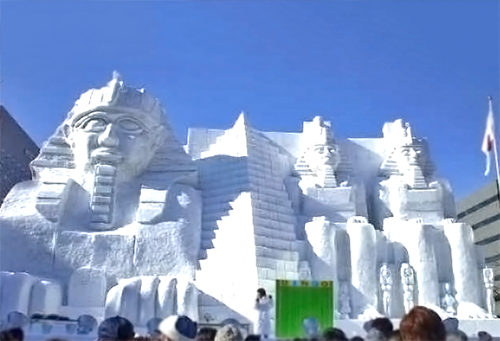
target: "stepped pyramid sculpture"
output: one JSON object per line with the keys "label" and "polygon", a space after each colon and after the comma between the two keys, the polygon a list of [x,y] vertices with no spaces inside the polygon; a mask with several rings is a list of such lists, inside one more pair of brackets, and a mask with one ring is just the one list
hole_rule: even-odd
{"label": "stepped pyramid sculpture", "polygon": [[391,317],[401,317],[411,304],[422,304],[433,308],[445,316],[452,309],[440,307],[444,288],[458,303],[456,316],[460,318],[487,318],[484,284],[480,276],[483,265],[476,252],[471,227],[456,222],[451,187],[443,180],[436,178],[425,141],[414,136],[409,125],[400,120],[384,125],[382,138],[342,139],[333,136],[331,123],[319,117],[304,123],[302,133],[260,132],[249,124],[243,113],[231,129],[189,129],[187,146],[182,146],[175,138],[158,101],[143,90],[127,87],[117,73],[105,87],[84,93],[53,136],[45,144],[32,164],[35,179],[15,185],[0,209],[0,254],[1,260],[0,323],[15,311],[29,316],[35,313],[64,315],[75,318],[86,313],[101,321],[106,316],[123,315],[140,327],[174,313],[186,314],[201,322],[219,323],[230,318],[249,324],[253,317],[253,297],[258,286],[274,294],[276,279],[305,280],[331,280],[341,289],[336,304],[339,318],[368,319],[384,314]]}

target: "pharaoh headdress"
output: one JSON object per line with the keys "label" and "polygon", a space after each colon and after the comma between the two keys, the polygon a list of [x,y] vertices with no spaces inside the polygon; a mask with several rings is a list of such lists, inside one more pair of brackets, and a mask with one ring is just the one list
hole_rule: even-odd
{"label": "pharaoh headdress", "polygon": [[178,142],[166,120],[165,114],[160,102],[142,89],[131,88],[125,85],[118,74],[114,73],[113,78],[106,86],[100,89],[92,89],[81,95],[63,123],[42,147],[39,155],[31,164],[34,178],[42,183],[37,199],[37,209],[49,219],[57,219],[61,199],[68,180],[72,178],[75,167],[73,150],[67,140],[68,130],[72,123],[82,116],[97,110],[115,110],[136,115],[149,116],[162,127],[162,144],[158,147],[154,156],[146,169],[139,178],[143,188],[163,189],[169,187],[173,182],[194,184],[196,180],[196,168],[191,158],[185,151],[182,145]]}
{"label": "pharaoh headdress", "polygon": [[404,170],[400,169],[397,160],[397,153],[401,153],[401,149],[408,148],[414,148],[422,151],[420,168],[421,172],[420,174],[415,174],[416,179],[414,179],[416,187],[420,187],[424,186],[427,178],[432,176],[434,172],[434,166],[429,156],[428,147],[426,141],[423,139],[414,137],[409,124],[404,122],[400,119],[393,122],[385,124],[383,129],[384,137],[386,141],[386,156],[380,168],[380,174],[385,177],[396,176],[404,176]]}
{"label": "pharaoh headdress", "polygon": [[164,129],[163,143],[159,148],[143,175],[146,178],[152,179],[157,178],[158,173],[169,173],[179,179],[187,176],[196,171],[192,160],[175,137],[171,128],[167,123],[164,111],[159,101],[150,95],[143,89],[137,89],[126,86],[119,75],[115,72],[111,81],[104,87],[100,89],[92,89],[81,95],[63,123],[42,147],[40,153],[31,165],[35,178],[43,180],[50,179],[66,180],[71,177],[71,173],[75,166],[73,152],[67,140],[66,131],[69,124],[84,115],[97,110],[117,110],[134,114],[146,114],[156,121],[160,122]]}
{"label": "pharaoh headdress", "polygon": [[334,172],[336,171],[341,159],[342,154],[340,153],[339,148],[332,134],[330,122],[324,121],[322,117],[315,117],[312,122],[304,122],[304,125],[302,141],[301,155],[298,159],[295,165],[295,170],[302,178],[307,177],[314,177],[318,175],[315,170],[311,168],[307,161],[307,154],[313,152],[312,150],[317,146],[331,146],[336,154],[337,154],[338,162],[332,166],[328,173],[330,174],[323,174],[325,178],[325,185],[328,187],[335,187],[337,186]]}

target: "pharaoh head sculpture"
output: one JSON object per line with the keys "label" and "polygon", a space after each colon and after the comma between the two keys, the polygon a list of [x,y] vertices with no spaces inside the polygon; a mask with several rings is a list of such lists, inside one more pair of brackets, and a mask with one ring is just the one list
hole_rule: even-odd
{"label": "pharaoh head sculpture", "polygon": [[387,145],[387,155],[381,167],[381,174],[388,176],[401,176],[410,187],[418,188],[427,186],[427,178],[432,175],[433,170],[433,166],[428,156],[427,146],[424,140],[415,137],[412,132],[409,124],[404,122],[400,119],[393,122],[385,124],[383,131],[385,140]]}
{"label": "pharaoh head sculpture", "polygon": [[310,168],[314,171],[324,168],[326,166],[331,167],[335,169],[340,161],[339,157],[338,148],[333,138],[329,122],[325,122],[322,117],[315,117],[310,126],[310,129],[306,137],[308,145],[308,147],[304,155],[305,161],[309,164]]}
{"label": "pharaoh head sculpture", "polygon": [[320,116],[314,118],[312,122],[305,122],[304,126],[302,154],[295,167],[299,174],[307,176],[315,176],[320,179],[319,184],[324,187],[336,187],[337,185],[334,173],[340,162],[340,156],[339,149],[332,135],[330,123],[323,120]]}
{"label": "pharaoh head sculpture", "polygon": [[115,167],[117,178],[125,181],[138,175],[143,172],[152,159],[162,142],[164,123],[164,114],[157,100],[149,95],[142,89],[136,89],[125,86],[119,75],[115,73],[112,80],[102,89],[91,89],[83,94],[70,112],[63,126],[65,136],[73,151],[74,156],[75,172],[81,175],[94,172],[95,166],[99,164],[111,165]]}
{"label": "pharaoh head sculpture", "polygon": [[[167,123],[164,112],[158,100],[142,90],[126,86],[118,74],[114,73],[112,79],[104,88],[87,90],[76,102],[63,123],[41,149],[40,154],[31,164],[35,179],[40,181],[43,185],[37,200],[41,204],[37,207],[47,219],[57,221],[61,212],[68,213],[75,207],[89,206],[85,215],[90,215],[90,228],[94,230],[108,230],[132,222],[143,188],[158,188],[167,186],[173,182],[190,182],[197,171],[190,157],[176,139]],[[69,184],[77,182],[83,190],[71,197],[71,207],[59,208],[59,202],[65,198],[57,184]],[[85,225],[85,219],[78,218],[79,222]]]}

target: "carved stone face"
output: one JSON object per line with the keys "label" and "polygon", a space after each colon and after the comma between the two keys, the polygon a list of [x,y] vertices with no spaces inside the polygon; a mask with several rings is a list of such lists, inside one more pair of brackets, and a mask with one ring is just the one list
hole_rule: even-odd
{"label": "carved stone face", "polygon": [[336,146],[332,144],[323,144],[310,147],[306,152],[305,156],[305,160],[309,165],[312,170],[317,170],[321,169],[326,166],[329,166],[335,169],[337,167],[340,160],[338,150]]}
{"label": "carved stone face", "polygon": [[117,169],[117,177],[127,181],[143,172],[155,154],[159,137],[158,130],[159,122],[155,122],[145,115],[136,115],[108,110],[95,111],[80,117],[70,123],[70,131],[68,136],[75,158],[76,171],[81,174],[92,172],[95,165],[99,163],[114,165]]}
{"label": "carved stone face", "polygon": [[421,146],[415,145],[408,145],[400,147],[398,151],[396,151],[397,155],[396,154],[396,159],[401,170],[402,169],[406,169],[410,167],[422,167],[423,163],[423,150]]}

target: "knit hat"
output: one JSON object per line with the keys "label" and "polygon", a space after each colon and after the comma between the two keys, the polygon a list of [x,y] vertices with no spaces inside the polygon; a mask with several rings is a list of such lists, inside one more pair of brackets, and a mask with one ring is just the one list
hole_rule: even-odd
{"label": "knit hat", "polygon": [[134,338],[135,334],[133,325],[130,321],[122,317],[116,316],[117,317],[112,317],[105,320],[99,325],[98,330],[98,340],[107,341],[107,340],[118,341],[127,341]]}
{"label": "knit hat", "polygon": [[166,336],[170,339],[174,341],[184,341],[195,340],[197,333],[197,323],[193,321],[187,316],[180,316],[174,315],[166,318],[159,324],[158,329],[161,333]]}

